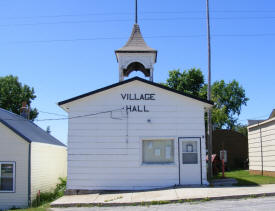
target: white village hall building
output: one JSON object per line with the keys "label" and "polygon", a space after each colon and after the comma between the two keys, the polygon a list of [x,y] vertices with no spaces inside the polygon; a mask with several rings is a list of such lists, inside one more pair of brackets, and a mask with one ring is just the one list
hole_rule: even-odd
{"label": "white village hall building", "polygon": [[[119,82],[85,94],[60,102],[59,106],[69,114],[68,127],[68,172],[67,189],[72,191],[87,190],[130,190],[147,189],[190,184],[207,184],[206,167],[206,160],[205,127],[204,112],[212,107],[212,102],[192,96],[153,82],[153,69],[157,56],[157,51],[147,46],[141,34],[139,24],[134,24],[132,33],[126,45],[120,49],[115,51],[119,67]],[[124,76],[129,76],[132,71],[141,71],[149,80],[136,77],[124,80]]]}

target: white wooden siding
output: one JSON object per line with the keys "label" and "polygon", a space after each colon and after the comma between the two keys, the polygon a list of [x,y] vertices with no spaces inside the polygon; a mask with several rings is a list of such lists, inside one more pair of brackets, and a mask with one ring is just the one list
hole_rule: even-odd
{"label": "white wooden siding", "polygon": [[[129,112],[127,120],[126,112],[113,112],[113,116],[121,119],[112,119],[110,113],[101,114],[93,116],[73,119],[69,119],[68,136],[68,178],[67,189],[86,189],[90,190],[107,189],[139,189],[169,186],[178,184],[179,180],[178,155],[177,151],[178,137],[202,137],[202,168],[203,182],[206,183],[205,143],[204,112],[204,108],[205,104],[195,100],[137,81],[136,81],[69,103],[64,107],[69,108],[69,117],[94,113],[121,108],[127,105],[145,105],[149,111],[144,113],[140,112]],[[174,164],[170,165],[142,165],[141,146],[141,142],[143,138],[167,138],[174,138],[175,143]],[[154,93],[156,100],[150,101],[126,101],[121,98],[120,93]],[[152,123],[147,123],[149,118]]]}
{"label": "white wooden siding", "polygon": [[[262,170],[262,156],[263,158],[263,170],[266,171],[275,171],[275,121],[272,121],[265,124],[260,124],[259,126],[251,127],[248,128],[248,135],[249,157],[249,169],[252,170]],[[262,141],[262,154],[261,151],[261,139]]]}
{"label": "white wooden siding", "polygon": [[0,122],[0,161],[12,161],[16,162],[15,177],[16,175],[15,188],[15,192],[9,193],[0,192],[0,209],[4,209],[14,207],[12,206],[19,207],[28,207],[28,155],[29,143],[24,140],[7,127]]}
{"label": "white wooden siding", "polygon": [[32,142],[31,145],[31,199],[34,200],[38,191],[43,192],[52,191],[60,181],[59,182],[59,177],[65,178],[67,174],[67,152],[66,147],[36,142]]}

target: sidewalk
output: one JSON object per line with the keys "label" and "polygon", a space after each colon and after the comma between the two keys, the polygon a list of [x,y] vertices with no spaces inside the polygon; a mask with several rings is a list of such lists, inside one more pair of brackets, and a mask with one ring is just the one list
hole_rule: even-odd
{"label": "sidewalk", "polygon": [[51,207],[66,207],[87,206],[98,205],[107,206],[134,205],[148,203],[155,203],[182,202],[186,200],[200,200],[240,198],[249,197],[264,196],[268,196],[275,195],[275,184],[266,185],[249,187],[183,187],[158,190],[148,191],[119,192],[112,192],[100,193],[81,195],[67,195],[62,197],[51,203]]}

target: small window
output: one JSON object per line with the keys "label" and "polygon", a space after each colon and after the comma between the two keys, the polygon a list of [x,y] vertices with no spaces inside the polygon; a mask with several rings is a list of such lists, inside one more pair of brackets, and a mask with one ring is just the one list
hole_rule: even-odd
{"label": "small window", "polygon": [[15,188],[15,163],[13,162],[0,162],[0,192],[13,192]]}
{"label": "small window", "polygon": [[197,141],[185,141],[187,142],[182,142],[182,163],[185,164],[198,164],[198,160],[197,145]]}
{"label": "small window", "polygon": [[174,161],[174,140],[143,140],[143,150],[142,148],[143,163],[150,164],[166,164],[173,163]]}

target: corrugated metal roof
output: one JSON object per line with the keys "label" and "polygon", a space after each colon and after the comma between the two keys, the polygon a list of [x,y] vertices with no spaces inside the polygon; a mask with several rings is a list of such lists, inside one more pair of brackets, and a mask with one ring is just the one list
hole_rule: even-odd
{"label": "corrugated metal roof", "polygon": [[62,146],[66,146],[61,142],[39,127],[31,121],[24,118],[16,114],[1,108],[0,109],[0,122],[2,123],[13,131],[24,139],[29,142],[37,142],[56,145]]}
{"label": "corrugated metal roof", "polygon": [[139,25],[138,24],[134,24],[132,32],[130,37],[127,43],[121,48],[115,51],[117,52],[121,52],[125,51],[127,52],[132,51],[137,52],[135,51],[148,52],[158,52],[154,49],[149,47],[145,42],[142,36]]}

